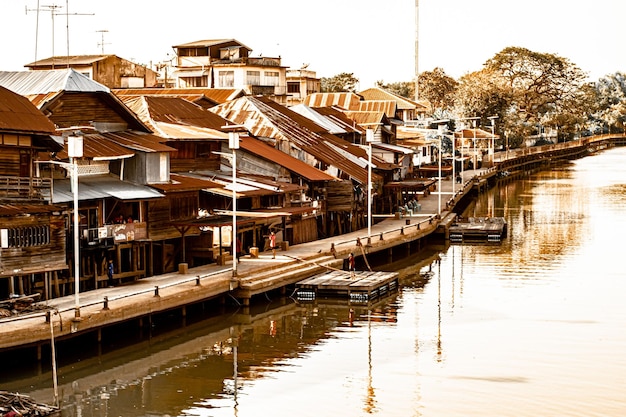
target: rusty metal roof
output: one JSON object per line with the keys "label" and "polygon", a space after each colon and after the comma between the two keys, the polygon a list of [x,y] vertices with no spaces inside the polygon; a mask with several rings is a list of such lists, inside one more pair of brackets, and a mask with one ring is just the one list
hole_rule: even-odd
{"label": "rusty metal roof", "polygon": [[0,86],[0,131],[26,134],[49,135],[53,134],[55,130],[55,125],[26,98],[5,88]]}
{"label": "rusty metal roof", "polygon": [[58,216],[65,208],[58,206],[54,205],[38,204],[0,204],[0,216],[13,216],[21,214],[51,213],[58,213]]}
{"label": "rusty metal roof", "polygon": [[203,47],[218,46],[222,44],[230,44],[234,43],[249,50],[253,50],[238,41],[234,39],[214,39],[212,40],[200,40],[178,45],[172,46],[172,48],[182,48]]}
{"label": "rusty metal roof", "polygon": [[311,181],[329,181],[336,180],[336,178],[319,170],[268,145],[257,139],[252,138],[248,136],[240,136],[240,144],[241,148],[263,158],[272,161],[305,178]]}
{"label": "rusty metal roof", "polygon": [[101,133],[96,136],[112,141],[125,148],[137,151],[149,153],[158,152],[174,152],[177,150],[162,143],[163,139],[155,135],[141,132],[131,131],[122,131],[118,132],[113,132]]}
{"label": "rusty metal roof", "polygon": [[165,193],[203,190],[209,188],[223,188],[223,185],[213,181],[206,179],[196,177],[192,177],[179,174],[170,173],[170,183],[151,184],[151,186]]}
{"label": "rusty metal roof", "polygon": [[89,65],[99,61],[104,60],[110,57],[114,57],[115,55],[110,54],[108,55],[82,55],[60,56],[55,56],[35,61],[31,63],[24,65],[26,67],[53,66],[62,67],[68,65]]}
{"label": "rusty metal roof", "polygon": [[[123,159],[132,157],[135,153],[98,134],[85,134],[83,137],[83,158],[97,160],[108,160]],[[61,160],[68,160],[69,156],[67,150],[67,144],[65,144],[64,149],[57,154],[57,158]],[[62,137],[59,141],[63,141]]]}
{"label": "rusty metal roof", "polygon": [[302,103],[310,107],[324,107],[337,106],[347,110],[357,110],[359,107],[360,96],[354,93],[346,92],[341,92],[337,93],[314,93],[306,96]]}
{"label": "rusty metal roof", "polygon": [[[277,103],[266,97],[258,97],[246,96],[211,109],[225,118],[237,124],[245,125],[249,132],[258,137],[270,138],[278,142],[286,140],[296,147],[301,149],[326,165],[336,167],[346,175],[361,183],[368,182],[367,161],[365,151],[354,145],[329,133],[322,127],[303,116]],[[375,181],[380,179],[376,173],[372,177]]]}
{"label": "rusty metal roof", "polygon": [[320,107],[313,109],[318,113],[328,118],[332,121],[340,126],[348,132],[358,133],[361,134],[365,134],[365,130],[361,127],[353,120],[348,117],[342,110],[335,107]]}
{"label": "rusty metal roof", "polygon": [[125,102],[129,98],[144,96],[162,96],[182,98],[192,102],[197,102],[204,98],[215,104],[221,104],[239,97],[246,95],[245,91],[241,89],[209,88],[196,87],[194,88],[148,88],[126,89],[116,89],[112,91]]}
{"label": "rusty metal roof", "polygon": [[389,124],[388,119],[384,112],[380,111],[345,111],[346,116],[350,119],[355,121],[359,125],[363,128],[367,128],[369,126],[377,126],[381,125]]}
{"label": "rusty metal roof", "polygon": [[422,104],[388,91],[378,87],[374,87],[362,91],[357,94],[361,95],[365,100],[392,100],[396,101],[398,110],[409,110],[414,109],[418,111],[426,111],[429,109]]}
{"label": "rusty metal roof", "polygon": [[364,112],[382,112],[389,118],[395,118],[397,106],[397,102],[393,100],[366,100],[359,102],[359,111]]}
{"label": "rusty metal roof", "polygon": [[499,139],[499,135],[496,134],[492,136],[491,132],[476,128],[477,129],[463,129],[458,132],[454,132],[455,137],[459,138],[472,139],[476,138],[477,139],[493,139],[491,138]]}

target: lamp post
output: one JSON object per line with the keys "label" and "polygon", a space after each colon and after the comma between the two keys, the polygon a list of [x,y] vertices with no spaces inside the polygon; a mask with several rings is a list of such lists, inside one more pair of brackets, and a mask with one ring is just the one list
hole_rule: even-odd
{"label": "lamp post", "polygon": [[491,139],[491,160],[492,166],[495,165],[495,159],[494,161],[495,155],[495,119],[499,118],[499,116],[491,116],[487,118],[491,121],[491,134],[492,138]]}
{"label": "lamp post", "polygon": [[236,169],[236,150],[239,149],[239,132],[235,131],[231,131],[229,134],[229,147],[232,152],[232,204],[232,239],[231,239],[233,258],[232,276],[237,278],[237,265],[238,261],[237,256],[237,215],[236,186],[237,182]]}
{"label": "lamp post", "polygon": [[80,284],[80,273],[79,234],[78,187],[78,165],[77,158],[83,157],[83,136],[72,135],[68,137],[68,156],[70,157],[72,169],[71,180],[71,185],[73,196],[73,209],[74,245],[74,255],[75,301],[75,318],[80,318],[80,302],[79,298]]}
{"label": "lamp post", "polygon": [[442,189],[441,187],[442,175],[441,171],[442,167],[442,143],[443,133],[445,129],[445,125],[439,125],[438,128],[439,137],[438,160],[438,214],[441,215],[442,197]]}
{"label": "lamp post", "polygon": [[366,131],[366,141],[368,145],[368,190],[367,194],[368,198],[367,202],[368,208],[368,245],[371,245],[371,232],[372,214],[371,210],[372,202],[372,143],[374,140],[374,130],[369,127]]}

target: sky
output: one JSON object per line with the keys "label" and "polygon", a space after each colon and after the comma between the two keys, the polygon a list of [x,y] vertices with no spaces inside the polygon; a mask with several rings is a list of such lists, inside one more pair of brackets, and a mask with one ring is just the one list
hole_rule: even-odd
{"label": "sky", "polygon": [[281,57],[284,65],[296,70],[306,65],[320,77],[329,77],[346,72],[358,77],[360,90],[374,86],[377,81],[388,83],[414,80],[415,75],[415,38],[419,34],[418,72],[431,71],[438,66],[454,78],[481,69],[484,62],[508,46],[524,47],[535,52],[551,53],[568,59],[589,75],[591,81],[618,71],[626,72],[626,56],[622,44],[626,38],[626,0],[419,0],[419,24],[416,25],[415,0],[320,0],[310,1],[288,0],[177,0],[173,2],[133,0],[0,0],[0,36],[2,40],[0,71],[25,71],[24,65],[54,55],[61,56],[70,55],[110,53],[144,65],[156,64],[174,57],[172,46],[199,40],[214,39],[235,39],[252,49],[252,56]]}

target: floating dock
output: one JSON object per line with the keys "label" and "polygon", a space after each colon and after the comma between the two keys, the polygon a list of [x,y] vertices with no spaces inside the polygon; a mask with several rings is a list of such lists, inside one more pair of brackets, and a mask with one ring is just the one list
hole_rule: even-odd
{"label": "floating dock", "polygon": [[330,271],[306,279],[296,283],[296,291],[298,300],[314,300],[319,297],[346,298],[351,302],[360,303],[367,303],[375,299],[385,295],[398,288],[398,280],[399,274],[395,272],[367,271],[356,271],[352,274],[348,271]]}
{"label": "floating dock", "polygon": [[502,217],[471,217],[466,221],[456,222],[450,225],[449,230],[449,238],[451,242],[461,242],[467,240],[494,242],[500,242],[507,234],[507,225],[506,220]]}

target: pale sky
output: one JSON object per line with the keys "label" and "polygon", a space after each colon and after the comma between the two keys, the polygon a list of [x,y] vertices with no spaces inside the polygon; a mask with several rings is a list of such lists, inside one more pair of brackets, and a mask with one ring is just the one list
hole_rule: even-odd
{"label": "pale sky", "polygon": [[[115,0],[0,0],[0,34],[2,42],[0,70],[23,70],[26,64],[37,59],[49,58],[53,53],[58,56],[66,55],[69,28],[69,55],[110,53],[148,66],[174,56],[171,46],[199,40],[233,38],[251,48],[253,56],[282,57],[283,65],[296,69],[305,64],[320,77],[330,77],[343,72],[353,73],[360,81],[360,89],[371,87],[378,79],[387,83],[413,80],[415,72],[415,0],[227,0],[179,0],[173,1]],[[571,61],[589,74],[591,81],[620,70],[626,73],[626,54],[622,45],[626,37],[626,0],[524,0],[419,0],[419,72],[440,67],[453,78],[481,69],[483,63],[507,46],[517,46],[544,53],[554,53]],[[50,6],[57,6],[53,19]],[[69,25],[66,18],[69,4]]]}

